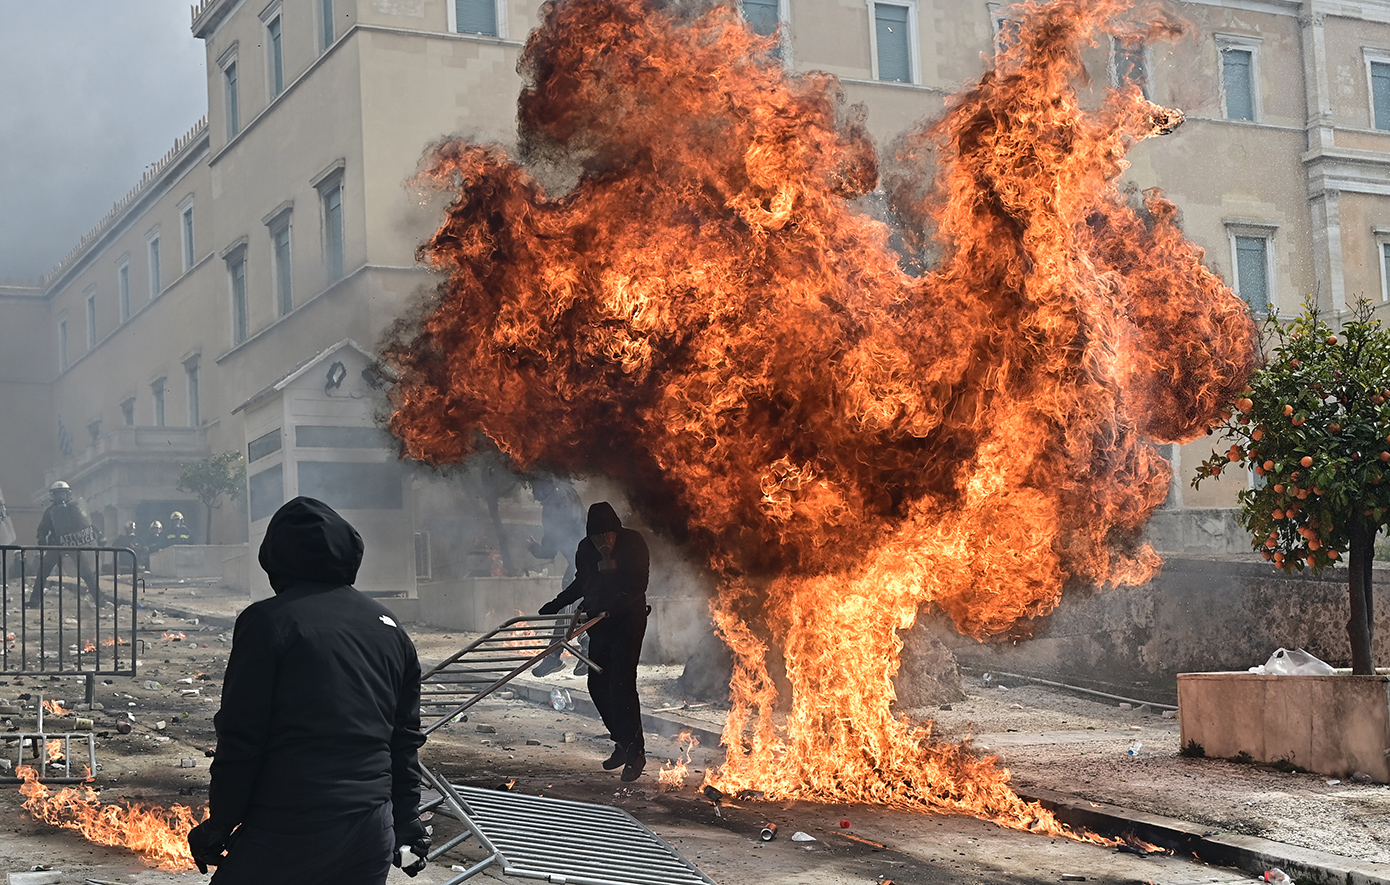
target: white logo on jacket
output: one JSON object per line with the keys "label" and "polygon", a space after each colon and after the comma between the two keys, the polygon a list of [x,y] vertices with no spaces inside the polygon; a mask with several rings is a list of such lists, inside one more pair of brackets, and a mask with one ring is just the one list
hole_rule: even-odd
{"label": "white logo on jacket", "polygon": [[391,618],[386,615],[380,615],[379,618],[383,623],[390,627],[397,628],[398,624]]}

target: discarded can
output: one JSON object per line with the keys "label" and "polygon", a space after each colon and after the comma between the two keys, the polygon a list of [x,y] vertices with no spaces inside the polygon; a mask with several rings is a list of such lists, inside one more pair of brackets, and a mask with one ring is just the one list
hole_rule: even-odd
{"label": "discarded can", "polygon": [[848,829],[851,825],[849,820],[843,819],[839,822],[840,827],[844,829]]}
{"label": "discarded can", "polygon": [[127,720],[118,720],[115,724],[115,728],[118,734],[129,734],[132,729],[131,723]]}
{"label": "discarded can", "polygon": [[89,718],[79,717],[75,721],[74,730],[89,732],[93,730],[94,724],[93,720]]}
{"label": "discarded can", "polygon": [[768,823],[761,829],[760,836],[761,841],[768,842],[773,841],[776,837],[779,826],[775,823]]}

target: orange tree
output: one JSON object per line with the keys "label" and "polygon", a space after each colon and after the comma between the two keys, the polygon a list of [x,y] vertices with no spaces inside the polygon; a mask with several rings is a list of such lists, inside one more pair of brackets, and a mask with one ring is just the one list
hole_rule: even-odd
{"label": "orange tree", "polygon": [[1375,536],[1390,518],[1390,337],[1363,301],[1338,332],[1328,327],[1310,302],[1302,315],[1285,326],[1271,319],[1266,328],[1267,342],[1275,346],[1265,367],[1256,372],[1218,432],[1231,446],[1200,464],[1193,486],[1238,466],[1253,471],[1258,481],[1240,493],[1239,522],[1252,533],[1252,545],[1284,572],[1309,569],[1316,573],[1344,560],[1347,567],[1350,607],[1348,626],[1353,674],[1372,674],[1372,566]]}

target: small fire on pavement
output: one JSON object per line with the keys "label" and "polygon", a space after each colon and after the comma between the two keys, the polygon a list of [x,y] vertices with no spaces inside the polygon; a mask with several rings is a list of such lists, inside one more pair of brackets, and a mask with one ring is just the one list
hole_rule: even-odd
{"label": "small fire on pavement", "polygon": [[[23,806],[36,820],[76,831],[89,841],[103,845],[127,848],[137,853],[149,866],[168,871],[186,871],[194,868],[187,842],[187,833],[206,817],[206,810],[200,815],[189,807],[176,804],[169,808],[128,803],[118,805],[102,803],[98,794],[85,784],[64,788],[56,792],[39,782],[35,770],[28,766],[20,766],[16,772],[22,780],[20,791],[24,799]],[[49,742],[50,752],[55,742]]]}
{"label": "small fire on pavement", "polygon": [[681,746],[681,752],[676,760],[668,760],[658,774],[658,783],[663,791],[677,791],[684,787],[693,748],[699,745],[699,740],[688,728],[680,732],[676,740]]}

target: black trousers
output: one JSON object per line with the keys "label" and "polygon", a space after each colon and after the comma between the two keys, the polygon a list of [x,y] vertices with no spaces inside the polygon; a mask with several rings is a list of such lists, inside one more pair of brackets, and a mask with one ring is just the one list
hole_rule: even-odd
{"label": "black trousers", "polygon": [[611,614],[588,631],[590,642],[589,654],[592,660],[602,668],[602,674],[591,669],[588,675],[588,690],[613,740],[633,753],[645,752],[637,687],[637,668],[647,624],[647,611],[644,605],[634,610]]}
{"label": "black trousers", "polygon": [[[87,588],[92,596],[94,604],[99,607],[103,599],[97,582],[95,553],[87,552],[57,553],[49,551],[40,552],[40,566],[29,600],[30,607],[37,607],[43,595],[43,587],[48,578],[68,559],[75,561],[77,577]],[[72,573],[64,571],[64,576]]]}
{"label": "black trousers", "polygon": [[218,867],[210,885],[383,885],[390,869],[394,837],[392,806],[389,801],[375,809],[311,834],[288,834],[272,832],[243,824],[233,835],[226,860]]}

